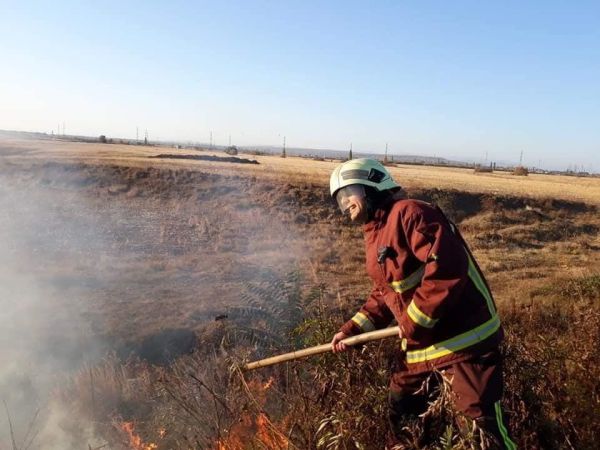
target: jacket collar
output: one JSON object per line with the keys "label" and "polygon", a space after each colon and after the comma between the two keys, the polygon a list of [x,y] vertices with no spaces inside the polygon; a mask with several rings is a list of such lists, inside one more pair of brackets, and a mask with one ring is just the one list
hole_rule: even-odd
{"label": "jacket collar", "polygon": [[363,225],[363,232],[369,232],[381,228],[385,222],[393,204],[398,200],[392,196],[391,196],[380,204],[374,211],[372,219]]}
{"label": "jacket collar", "polygon": [[386,198],[380,205],[378,205],[373,214],[373,218],[365,224],[363,226],[363,232],[369,232],[381,228],[385,222],[390,211],[392,207],[397,201],[406,199],[407,198],[406,194],[404,190],[400,190]]}

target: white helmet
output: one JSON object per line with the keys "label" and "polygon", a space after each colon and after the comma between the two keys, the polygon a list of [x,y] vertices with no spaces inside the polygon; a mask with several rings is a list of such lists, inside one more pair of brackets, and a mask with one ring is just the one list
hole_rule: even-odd
{"label": "white helmet", "polygon": [[339,190],[347,186],[356,184],[373,187],[378,191],[382,191],[401,187],[393,179],[385,167],[378,161],[371,159],[364,158],[346,161],[335,168],[330,178],[330,192],[333,197]]}

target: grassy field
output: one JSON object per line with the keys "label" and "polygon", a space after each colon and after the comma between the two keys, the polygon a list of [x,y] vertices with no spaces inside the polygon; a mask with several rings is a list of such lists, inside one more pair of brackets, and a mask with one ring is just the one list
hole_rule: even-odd
{"label": "grassy field", "polygon": [[[198,154],[193,150],[110,144],[90,144],[56,141],[41,141],[5,140],[2,144],[5,154],[10,152],[10,158],[33,160],[37,159],[63,161],[85,161],[89,163],[106,163],[139,167],[148,167],[185,168],[192,170],[217,171],[221,173],[241,173],[273,179],[283,179],[293,181],[307,181],[327,185],[330,174],[337,162],[315,160],[296,157],[281,158],[277,156],[239,155],[259,161],[260,165],[237,165],[233,169],[229,163],[162,159],[148,161],[148,157],[164,153],[183,155]],[[468,192],[536,198],[551,198],[578,201],[600,205],[600,178],[591,178],[554,175],[531,174],[525,177],[512,175],[506,172],[476,173],[471,169],[467,169],[406,165],[396,165],[390,168],[392,174],[402,186],[409,189],[437,188],[446,190],[453,189]],[[204,153],[227,156],[220,152],[213,151]]]}
{"label": "grassy field", "polygon": [[[225,162],[219,152],[196,152],[217,157],[214,161],[149,158],[161,154],[193,154],[189,150],[45,141],[1,141],[0,150],[0,244],[1,353],[0,390],[12,420],[0,419],[0,448],[20,448],[36,430],[31,448],[167,448],[327,448],[380,448],[385,430],[384,409],[389,346],[367,346],[361,351],[287,365],[241,379],[231,358],[256,357],[328,340],[336,328],[356,310],[369,290],[360,230],[344,222],[328,194],[327,181],[334,162],[267,156],[237,155],[259,161],[258,165]],[[490,282],[507,328],[507,406],[517,440],[523,448],[591,448],[598,436],[600,364],[598,351],[600,284],[598,276],[600,180],[557,176],[514,177],[504,173],[478,174],[459,169],[401,166],[390,169],[412,196],[436,203],[457,221]],[[445,448],[438,439],[430,448]]]}

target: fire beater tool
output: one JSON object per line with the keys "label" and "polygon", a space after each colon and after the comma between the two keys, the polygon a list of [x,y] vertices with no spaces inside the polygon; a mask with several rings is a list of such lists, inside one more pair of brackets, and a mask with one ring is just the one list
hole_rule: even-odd
{"label": "fire beater tool", "polygon": [[[280,363],[332,351],[332,345],[328,343],[274,356],[256,361],[248,363],[242,368],[245,370],[251,370],[266,367]],[[387,328],[361,334],[350,337],[340,341],[348,346],[353,346],[372,341],[395,336],[399,337],[399,326]]]}

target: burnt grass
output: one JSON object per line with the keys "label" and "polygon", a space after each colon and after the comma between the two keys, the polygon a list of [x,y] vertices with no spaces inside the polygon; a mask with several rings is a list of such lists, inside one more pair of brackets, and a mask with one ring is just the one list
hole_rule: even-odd
{"label": "burnt grass", "polygon": [[[209,448],[220,442],[234,447],[235,436],[265,448],[279,448],[283,434],[297,448],[319,448],[319,438],[339,443],[330,448],[350,448],[357,443],[367,448],[382,448],[385,431],[385,370],[389,362],[389,344],[341,356],[327,356],[250,375],[241,385],[231,368],[231,358],[243,356],[253,359],[327,341],[335,330],[361,303],[369,286],[363,271],[361,231],[344,222],[325,186],[310,183],[296,184],[199,171],[103,165],[47,163],[28,167],[0,165],[0,180],[21,195],[39,195],[45,211],[24,207],[19,212],[27,225],[41,219],[45,227],[24,226],[25,240],[39,249],[37,261],[25,261],[31,271],[52,286],[52,293],[73,301],[92,334],[116,358],[94,367],[98,392],[93,398],[75,382],[64,386],[61,396],[80,412],[77,420],[94,419],[99,434],[117,448],[121,433],[112,426],[115,416],[140,422],[139,433],[148,442],[159,442],[159,448]],[[597,268],[586,267],[584,276],[557,276],[555,255],[541,257],[530,269],[542,274],[537,286],[512,278],[512,292],[519,292],[525,300],[497,296],[506,331],[506,407],[517,443],[524,448],[594,448],[600,423],[599,291]],[[600,225],[595,207],[583,203],[429,189],[409,192],[411,197],[437,204],[458,224],[475,251],[497,256],[503,267],[485,271],[493,283],[506,273],[518,273],[519,268],[510,268],[505,256],[534,251],[549,252],[575,251],[597,261],[596,239]],[[270,418],[270,445],[257,430],[257,418],[266,411]],[[255,388],[273,378],[273,395]],[[157,426],[169,430],[166,438],[156,437]],[[121,377],[138,379],[136,391]],[[60,330],[53,329],[53,340],[61,347]],[[214,406],[200,413],[203,401]],[[48,269],[61,260],[61,270]]]}

